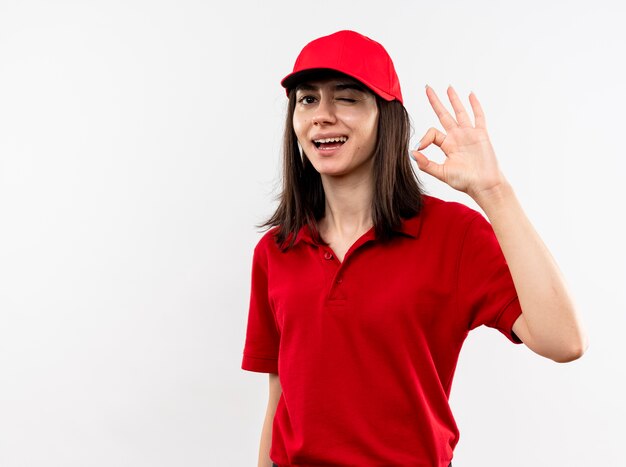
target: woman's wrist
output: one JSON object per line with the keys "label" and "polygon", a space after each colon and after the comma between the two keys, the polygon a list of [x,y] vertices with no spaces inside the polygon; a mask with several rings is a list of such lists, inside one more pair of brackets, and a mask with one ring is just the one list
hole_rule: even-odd
{"label": "woman's wrist", "polygon": [[487,189],[484,189],[474,195],[470,195],[485,213],[489,218],[489,213],[505,208],[513,203],[517,202],[516,196],[512,186],[504,177],[503,180],[497,184]]}

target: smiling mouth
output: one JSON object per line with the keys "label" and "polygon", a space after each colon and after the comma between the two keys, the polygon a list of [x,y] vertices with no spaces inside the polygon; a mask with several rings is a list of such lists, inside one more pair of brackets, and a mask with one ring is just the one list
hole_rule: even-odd
{"label": "smiling mouth", "polygon": [[322,139],[314,140],[312,141],[318,149],[327,150],[331,149],[335,149],[339,147],[346,142],[348,138],[344,136],[339,137],[327,138]]}

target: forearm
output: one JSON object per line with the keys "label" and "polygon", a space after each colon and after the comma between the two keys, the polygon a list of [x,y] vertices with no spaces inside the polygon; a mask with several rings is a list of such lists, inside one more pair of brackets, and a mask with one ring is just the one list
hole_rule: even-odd
{"label": "forearm", "polygon": [[561,273],[555,261],[524,212],[510,184],[504,182],[499,188],[474,198],[490,221],[509,267],[535,352],[557,361],[572,355],[582,354],[587,346],[587,339],[574,304]]}
{"label": "forearm", "polygon": [[272,429],[274,414],[275,411],[271,411],[271,407],[268,407],[265,418],[262,430],[260,442],[258,462],[258,467],[272,467],[272,462],[269,455],[270,451],[272,435]]}

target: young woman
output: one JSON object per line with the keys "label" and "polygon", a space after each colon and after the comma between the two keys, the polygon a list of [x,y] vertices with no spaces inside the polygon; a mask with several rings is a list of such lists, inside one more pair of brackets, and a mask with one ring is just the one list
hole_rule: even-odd
{"label": "young woman", "polygon": [[[483,324],[496,329],[517,345],[523,343],[538,354],[561,363],[580,358],[588,342],[557,265],[526,217],[498,164],[487,133],[484,114],[474,93],[469,98],[475,121],[474,125],[452,86],[447,92],[456,116],[449,114],[431,87],[426,87],[427,97],[445,131],[429,128],[412,155],[421,170],[470,195],[489,218],[459,203],[445,201],[423,194],[408,156],[410,127],[394,65],[382,45],[353,31],[343,31],[311,41],[301,52],[292,71],[282,82],[289,98],[284,140],[283,190],[277,212],[263,225],[272,227],[257,243],[253,255],[251,297],[242,369],[269,373],[270,394],[259,454],[259,466],[449,466],[460,435],[447,402],[459,353],[469,331]],[[444,164],[432,163],[420,151],[434,143],[447,155]]]}

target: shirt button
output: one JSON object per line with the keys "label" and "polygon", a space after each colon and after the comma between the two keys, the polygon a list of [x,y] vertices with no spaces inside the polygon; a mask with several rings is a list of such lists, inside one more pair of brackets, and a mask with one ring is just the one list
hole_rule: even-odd
{"label": "shirt button", "polygon": [[342,278],[338,278],[336,282],[338,283],[342,283],[343,279]]}
{"label": "shirt button", "polygon": [[326,253],[325,251],[324,258],[328,260],[332,259],[333,256],[332,253],[331,253],[327,251]]}

